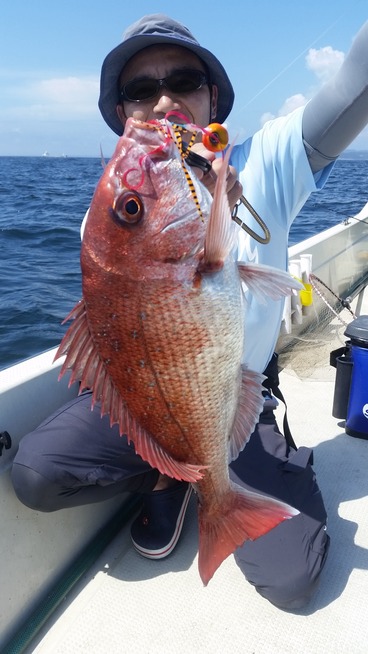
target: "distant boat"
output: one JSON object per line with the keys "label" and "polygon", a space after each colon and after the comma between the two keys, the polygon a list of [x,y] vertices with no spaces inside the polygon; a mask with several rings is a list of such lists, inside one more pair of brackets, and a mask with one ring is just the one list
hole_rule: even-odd
{"label": "distant boat", "polygon": [[48,151],[45,151],[42,155],[43,157],[47,157],[50,156]]}

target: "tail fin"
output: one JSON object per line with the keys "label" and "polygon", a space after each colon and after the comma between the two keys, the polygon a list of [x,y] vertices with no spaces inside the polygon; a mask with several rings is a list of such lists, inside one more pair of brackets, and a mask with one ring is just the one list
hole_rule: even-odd
{"label": "tail fin", "polygon": [[263,535],[283,521],[298,514],[297,510],[288,505],[277,500],[254,493],[231,483],[231,487],[222,501],[217,512],[213,512],[210,516],[206,509],[199,505],[199,557],[198,562],[199,572],[204,585],[208,584],[214,573],[224,560],[247,540],[253,540]]}

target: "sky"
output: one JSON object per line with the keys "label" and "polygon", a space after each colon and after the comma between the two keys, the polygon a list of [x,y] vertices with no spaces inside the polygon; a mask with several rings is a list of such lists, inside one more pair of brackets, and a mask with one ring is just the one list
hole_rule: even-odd
{"label": "sky", "polygon": [[[38,156],[46,151],[52,156],[100,156],[100,147],[106,157],[112,154],[118,137],[104,123],[97,107],[101,64],[104,58],[121,40],[125,28],[146,14],[159,12],[168,14],[187,25],[199,41],[219,58],[226,69],[235,89],[235,104],[227,122],[229,133],[239,138],[250,136],[270,117],[284,114],[305,103],[336,70],[343,60],[359,28],[368,18],[367,0],[307,0],[258,0],[252,3],[247,0],[208,1],[188,0],[178,4],[169,1],[77,0],[4,0],[0,12],[0,156]],[[368,150],[368,128],[350,146],[357,150]]]}

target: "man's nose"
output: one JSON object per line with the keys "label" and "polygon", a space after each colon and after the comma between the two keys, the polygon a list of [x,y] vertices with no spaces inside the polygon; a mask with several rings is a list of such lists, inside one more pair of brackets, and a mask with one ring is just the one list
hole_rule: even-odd
{"label": "man's nose", "polygon": [[175,99],[174,95],[172,95],[163,87],[162,87],[153,108],[154,113],[162,113],[165,115],[170,111],[178,108],[178,104]]}

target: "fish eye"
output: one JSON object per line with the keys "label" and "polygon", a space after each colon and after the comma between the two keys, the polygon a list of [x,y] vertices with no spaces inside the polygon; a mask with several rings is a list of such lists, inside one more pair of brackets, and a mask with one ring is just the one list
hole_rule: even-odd
{"label": "fish eye", "polygon": [[119,195],[115,200],[112,208],[113,210],[113,215],[117,222],[122,222],[128,224],[135,224],[140,221],[144,214],[144,206],[140,197],[137,193],[130,191],[126,191]]}

